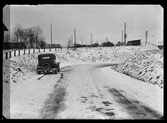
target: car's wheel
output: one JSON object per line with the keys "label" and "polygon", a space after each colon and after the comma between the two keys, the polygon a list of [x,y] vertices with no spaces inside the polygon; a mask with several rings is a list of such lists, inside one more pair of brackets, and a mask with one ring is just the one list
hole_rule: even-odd
{"label": "car's wheel", "polygon": [[41,74],[40,70],[39,72],[38,70],[38,74]]}
{"label": "car's wheel", "polygon": [[49,72],[51,68],[51,65],[49,63],[46,63],[42,64],[42,70],[46,72]]}
{"label": "car's wheel", "polygon": [[57,70],[54,70],[54,74],[57,74]]}
{"label": "car's wheel", "polygon": [[60,72],[60,66],[58,66],[58,72]]}

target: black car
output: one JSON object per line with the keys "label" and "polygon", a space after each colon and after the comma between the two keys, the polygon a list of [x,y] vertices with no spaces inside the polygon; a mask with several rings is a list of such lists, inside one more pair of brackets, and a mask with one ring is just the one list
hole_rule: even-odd
{"label": "black car", "polygon": [[51,53],[47,53],[49,54],[42,54],[38,55],[38,62],[37,69],[37,73],[40,74],[41,72],[45,74],[49,72],[54,72],[52,73],[58,74],[56,73],[60,71],[60,62],[56,62],[56,58],[55,54]]}

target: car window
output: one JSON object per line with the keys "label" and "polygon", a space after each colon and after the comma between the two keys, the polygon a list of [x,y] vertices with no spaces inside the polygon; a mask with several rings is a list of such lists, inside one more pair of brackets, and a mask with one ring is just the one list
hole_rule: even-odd
{"label": "car window", "polygon": [[47,60],[52,58],[49,56],[44,56],[46,57],[41,57],[41,60]]}

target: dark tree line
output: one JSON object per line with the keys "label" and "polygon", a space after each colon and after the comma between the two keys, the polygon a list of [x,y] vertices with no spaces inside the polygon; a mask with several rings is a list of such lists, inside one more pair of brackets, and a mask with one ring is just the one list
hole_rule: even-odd
{"label": "dark tree line", "polygon": [[10,34],[6,34],[4,37],[4,42],[11,42],[24,43],[24,47],[27,48],[40,48],[44,47],[47,43],[46,44],[45,37],[43,35],[43,31],[41,27],[39,26],[34,26],[30,28],[24,29],[26,28],[22,28],[22,26],[18,24],[17,23],[13,30],[13,33],[9,35]]}
{"label": "dark tree line", "polygon": [[115,45],[113,43],[108,41],[109,42],[103,42],[100,46],[98,43],[94,43],[90,45],[85,45],[77,44],[73,44],[75,45],[71,47],[111,47]]}

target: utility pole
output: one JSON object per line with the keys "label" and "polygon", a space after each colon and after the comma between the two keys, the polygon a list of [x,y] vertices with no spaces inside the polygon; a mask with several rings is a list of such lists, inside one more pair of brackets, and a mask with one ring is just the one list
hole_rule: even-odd
{"label": "utility pole", "polygon": [[126,40],[127,36],[126,31],[126,23],[124,23],[124,42],[126,45]]}
{"label": "utility pole", "polygon": [[71,35],[71,43],[73,47],[73,35]]}
{"label": "utility pole", "polygon": [[50,27],[51,35],[51,47],[52,45],[52,23],[50,23]]}
{"label": "utility pole", "polygon": [[76,44],[76,30],[74,28],[74,35],[75,43],[73,44]]}
{"label": "utility pole", "polygon": [[92,35],[93,35],[91,32],[91,44],[92,46],[93,39]]}
{"label": "utility pole", "polygon": [[108,37],[106,37],[106,42],[108,42]]}
{"label": "utility pole", "polygon": [[145,33],[145,45],[147,45],[148,32],[147,30]]}
{"label": "utility pole", "polygon": [[123,41],[123,32],[122,30],[121,41],[122,43]]}

